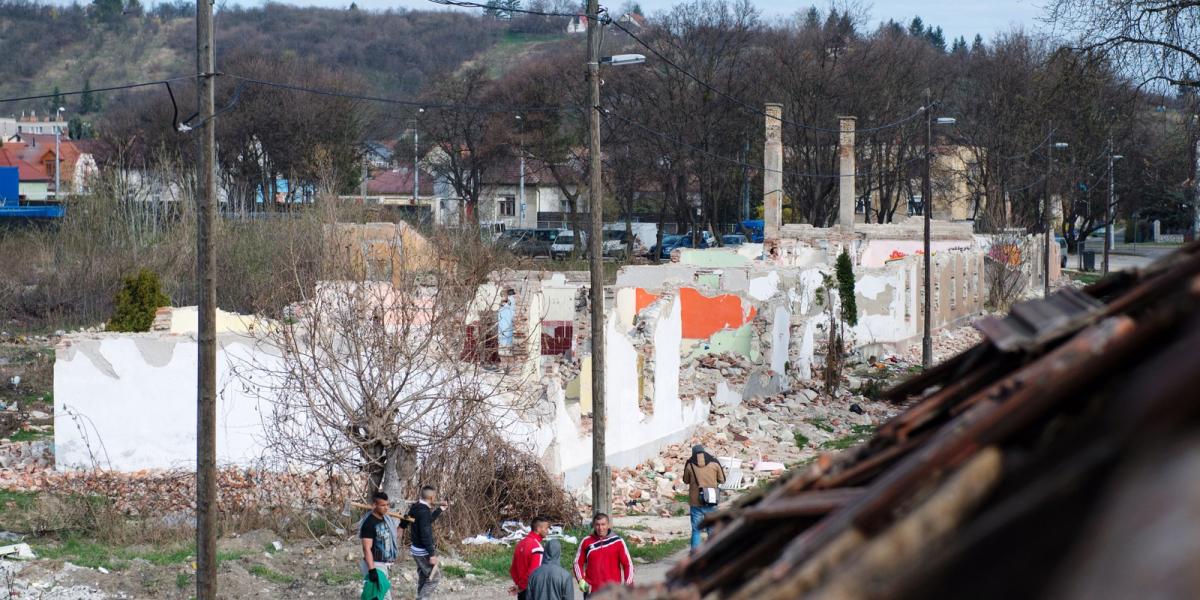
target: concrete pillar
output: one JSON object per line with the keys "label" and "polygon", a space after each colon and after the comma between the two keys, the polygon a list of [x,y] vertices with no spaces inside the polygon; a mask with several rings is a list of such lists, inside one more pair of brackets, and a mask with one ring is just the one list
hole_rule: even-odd
{"label": "concrete pillar", "polygon": [[838,224],[848,232],[854,229],[855,188],[855,124],[856,118],[852,116],[839,117],[840,132],[839,137],[839,213]]}
{"label": "concrete pillar", "polygon": [[782,223],[783,179],[783,154],[781,134],[781,122],[782,104],[766,103],[765,108],[766,115],[765,119],[764,174],[764,240],[778,240]]}
{"label": "concrete pillar", "polygon": [[1152,233],[1151,242],[1157,242],[1160,240],[1161,230],[1161,221],[1157,219],[1152,222]]}

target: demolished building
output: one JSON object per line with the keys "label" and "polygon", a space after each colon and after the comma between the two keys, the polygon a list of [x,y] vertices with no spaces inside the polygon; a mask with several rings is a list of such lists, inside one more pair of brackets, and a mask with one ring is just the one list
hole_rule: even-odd
{"label": "demolished building", "polygon": [[[921,336],[923,291],[919,228],[913,222],[883,226],[860,226],[856,232],[788,225],[770,245],[748,244],[735,249],[680,250],[669,264],[623,266],[606,291],[608,462],[615,467],[632,467],[670,444],[683,441],[708,417],[710,407],[786,391],[809,379],[822,358],[827,325],[817,293],[837,254],[846,249],[856,264],[859,322],[849,335],[857,349],[879,357],[902,348]],[[58,469],[103,467],[118,470],[190,468],[194,463],[194,389],[180,382],[194,382],[196,348],[194,311],[167,311],[155,331],[141,334],[83,333],[66,336],[58,345],[55,372],[56,451]],[[570,488],[585,484],[591,469],[589,318],[586,272],[501,271],[480,288],[466,323],[470,348],[463,357],[522,372],[523,393],[537,398],[537,407],[499,428],[510,441],[533,453]],[[221,463],[260,466],[269,459],[264,441],[271,401],[263,386],[239,375],[237,365],[260,365],[269,372],[279,352],[263,344],[264,325],[258,318],[223,316],[218,336],[218,459]],[[933,327],[959,322],[983,312],[989,283],[983,274],[990,240],[972,234],[968,226],[936,224],[933,260]],[[386,271],[398,262],[371,240],[399,227],[396,237],[407,248],[424,248],[403,225],[369,224],[349,238],[364,249],[364,271]],[[1040,279],[1036,261],[1025,261],[1031,289]]]}
{"label": "demolished building", "polygon": [[1194,428],[1200,371],[1196,350],[1200,345],[1200,244],[1193,243],[1141,272],[1117,272],[1082,290],[1065,289],[1046,299],[1019,303],[1007,317],[988,317],[976,323],[985,341],[888,391],[885,397],[908,408],[878,429],[865,444],[789,472],[771,488],[747,495],[712,516],[718,531],[699,551],[673,568],[664,584],[635,590],[613,590],[603,598],[671,599],[910,598],[1190,598],[1200,593],[1192,570],[1196,555],[1197,440]]}

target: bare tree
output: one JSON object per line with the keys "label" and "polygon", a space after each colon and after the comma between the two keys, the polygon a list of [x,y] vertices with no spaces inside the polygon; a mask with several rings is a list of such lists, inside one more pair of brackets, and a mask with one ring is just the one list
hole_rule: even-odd
{"label": "bare tree", "polygon": [[500,287],[484,284],[488,276],[487,261],[462,262],[443,260],[446,254],[433,247],[421,248],[422,240],[401,224],[394,238],[372,237],[371,226],[328,225],[330,273],[340,273],[339,281],[325,281],[261,337],[264,348],[278,354],[278,360],[259,360],[238,370],[258,388],[271,407],[265,429],[270,448],[288,461],[314,467],[358,467],[367,473],[370,489],[383,489],[401,498],[417,469],[418,458],[484,425],[503,427],[529,404],[521,389],[527,366],[519,360],[507,363],[496,362],[492,348],[524,346],[513,338],[512,322],[486,317],[515,303]]}

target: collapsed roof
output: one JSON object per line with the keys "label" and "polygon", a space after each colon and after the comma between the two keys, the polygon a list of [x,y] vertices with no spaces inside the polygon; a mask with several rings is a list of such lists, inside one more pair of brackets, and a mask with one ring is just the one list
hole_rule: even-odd
{"label": "collapsed roof", "polygon": [[886,397],[908,407],[863,445],[790,472],[769,489],[740,498],[733,506],[712,515],[718,532],[689,559],[681,561],[658,586],[608,592],[603,598],[673,599],[726,598],[764,600],[804,598],[1061,598],[1200,597],[1200,580],[1191,571],[1200,556],[1200,326],[1200,243],[1192,243],[1141,272],[1117,272],[1082,290],[1064,289],[1047,299],[1018,304],[1007,317],[982,319],[977,326],[986,339],[975,347],[889,390]]}

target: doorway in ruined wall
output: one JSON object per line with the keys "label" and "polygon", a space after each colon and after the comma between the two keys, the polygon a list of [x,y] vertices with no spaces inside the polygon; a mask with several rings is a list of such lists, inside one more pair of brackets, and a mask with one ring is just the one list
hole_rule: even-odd
{"label": "doorway in ruined wall", "polygon": [[571,352],[573,343],[574,325],[573,321],[552,321],[548,320],[542,322],[541,344],[541,356],[561,356]]}
{"label": "doorway in ruined wall", "polygon": [[483,314],[477,322],[466,327],[466,338],[464,344],[463,359],[478,363],[495,364],[500,362],[498,331],[498,323],[495,314]]}

